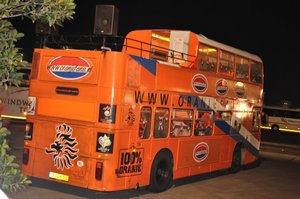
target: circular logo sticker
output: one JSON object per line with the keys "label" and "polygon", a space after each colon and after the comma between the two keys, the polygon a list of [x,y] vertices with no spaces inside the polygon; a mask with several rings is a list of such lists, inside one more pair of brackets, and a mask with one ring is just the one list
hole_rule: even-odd
{"label": "circular logo sticker", "polygon": [[77,166],[79,167],[83,167],[84,166],[84,162],[80,160],[78,161],[77,162]]}
{"label": "circular logo sticker", "polygon": [[47,67],[51,74],[52,74],[56,77],[66,80],[75,80],[80,79],[84,77],[90,73],[91,69],[90,63],[86,60],[84,58],[78,57],[67,57],[59,56],[61,57],[56,57],[51,60]]}
{"label": "circular logo sticker", "polygon": [[242,98],[244,97],[246,92],[245,88],[244,83],[240,82],[237,82],[235,86],[234,92],[235,90],[235,94],[238,98]]}
{"label": "circular logo sticker", "polygon": [[216,92],[219,96],[223,96],[227,94],[228,90],[228,88],[227,81],[224,79],[219,79],[216,83]]}
{"label": "circular logo sticker", "polygon": [[207,143],[203,142],[199,143],[198,143],[195,147],[193,151],[193,157],[196,162],[201,162],[205,160],[208,156],[209,152],[209,147]]}
{"label": "circular logo sticker", "polygon": [[201,74],[196,74],[192,79],[192,87],[194,91],[201,94],[206,92],[206,91],[208,87],[208,82],[205,76]]}

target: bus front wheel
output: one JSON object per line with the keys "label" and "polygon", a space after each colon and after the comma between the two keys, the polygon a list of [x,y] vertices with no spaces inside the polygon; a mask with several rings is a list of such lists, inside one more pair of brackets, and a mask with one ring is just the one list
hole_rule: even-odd
{"label": "bus front wheel", "polygon": [[166,150],[161,150],[156,156],[152,164],[150,176],[150,181],[149,190],[152,192],[161,192],[167,189],[171,186],[173,178],[173,160],[171,152],[170,152]]}

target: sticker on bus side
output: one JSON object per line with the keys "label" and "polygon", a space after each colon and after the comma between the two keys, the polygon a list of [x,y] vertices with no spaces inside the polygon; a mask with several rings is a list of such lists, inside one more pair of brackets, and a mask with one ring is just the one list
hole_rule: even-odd
{"label": "sticker on bus side", "polygon": [[223,96],[226,95],[229,89],[228,90],[228,85],[226,80],[224,79],[219,79],[216,83],[216,92],[219,96]]}
{"label": "sticker on bus side", "polygon": [[82,78],[88,75],[90,72],[92,68],[91,64],[85,59],[81,57],[66,57],[60,56],[58,57],[54,57],[50,62],[47,67],[50,73],[54,76],[61,79],[68,80],[77,80]]}
{"label": "sticker on bus side", "polygon": [[123,177],[133,175],[138,175],[142,173],[143,154],[143,150],[145,149],[133,149],[135,150],[129,149],[121,149],[119,155],[119,165],[117,170],[117,174],[119,177]]}
{"label": "sticker on bus side", "polygon": [[201,94],[205,93],[208,88],[208,81],[206,77],[202,74],[196,74],[192,79],[192,87],[195,92]]}
{"label": "sticker on bus side", "polygon": [[234,88],[235,95],[239,98],[244,98],[246,93],[246,91],[244,83],[240,82],[237,82]]}
{"label": "sticker on bus side", "polygon": [[115,123],[116,113],[116,107],[117,109],[116,105],[106,104],[100,104],[99,111],[99,122],[103,123],[112,124],[110,123]]}
{"label": "sticker on bus side", "polygon": [[209,148],[208,144],[204,142],[199,142],[201,143],[198,143],[195,147],[193,151],[193,157],[196,162],[201,162],[203,161],[208,157],[209,153]]}
{"label": "sticker on bus side", "polygon": [[55,138],[52,143],[49,144],[49,148],[45,146],[45,153],[48,155],[52,155],[53,161],[56,168],[61,170],[68,169],[74,166],[74,160],[78,158],[78,154],[79,150],[77,147],[78,143],[76,137],[72,137],[73,131],[72,127],[64,123],[57,126],[56,127],[56,133]]}
{"label": "sticker on bus side", "polygon": [[29,104],[27,112],[28,115],[35,115],[36,101],[36,97],[29,96],[28,99],[28,104]]}
{"label": "sticker on bus side", "polygon": [[113,153],[114,136],[114,134],[110,134],[98,132],[97,136],[96,151],[96,152],[109,153]]}

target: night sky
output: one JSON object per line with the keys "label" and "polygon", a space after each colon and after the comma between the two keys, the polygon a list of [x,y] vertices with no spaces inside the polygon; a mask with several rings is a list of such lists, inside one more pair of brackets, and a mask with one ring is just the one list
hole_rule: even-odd
{"label": "night sky", "polygon": [[[265,103],[269,105],[276,105],[281,104],[283,100],[287,100],[291,101],[293,107],[300,107],[300,95],[298,87],[300,83],[299,73],[300,63],[298,60],[300,51],[300,32],[299,28],[300,16],[300,7],[296,1],[287,0],[283,1],[269,1],[257,0],[253,1],[247,0],[218,0],[196,1],[184,0],[180,2],[168,1],[139,1],[121,0],[117,1],[91,0],[74,0],[77,5],[75,12],[74,20],[65,22],[63,28],[59,31],[63,34],[93,34],[94,17],[96,4],[101,4],[114,5],[119,8],[119,18],[118,35],[125,36],[129,31],[139,29],[168,29],[189,30],[198,34],[202,34],[211,39],[249,52],[257,55],[263,60],[265,69]],[[34,25],[26,19],[21,23],[16,23],[16,28],[21,32],[25,33],[25,37],[17,44],[24,49],[25,59],[31,57],[34,41]]]}

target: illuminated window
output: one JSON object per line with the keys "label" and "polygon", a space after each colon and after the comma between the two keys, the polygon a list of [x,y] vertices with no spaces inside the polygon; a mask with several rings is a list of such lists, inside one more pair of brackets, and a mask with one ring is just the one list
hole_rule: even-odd
{"label": "illuminated window", "polygon": [[151,43],[150,54],[150,58],[159,60],[166,61],[168,60],[168,56],[170,40],[170,31],[153,31],[151,35]]}
{"label": "illuminated window", "polygon": [[234,54],[224,51],[220,50],[220,58],[219,62],[218,73],[229,76],[233,76],[234,59]]}
{"label": "illuminated window", "polygon": [[170,133],[171,137],[190,136],[191,134],[192,125],[193,121],[193,112],[192,110],[184,109],[173,109],[171,123],[170,129]]}
{"label": "illuminated window", "polygon": [[151,126],[151,119],[152,111],[151,107],[143,107],[141,110],[140,115],[139,132],[139,136],[142,140],[143,139],[149,138]]}
{"label": "illuminated window", "polygon": [[262,83],[262,64],[260,63],[256,63],[258,62],[251,61],[250,68],[250,80],[253,82],[258,83]]}
{"label": "illuminated window", "polygon": [[206,71],[210,71],[212,72],[216,71],[217,61],[217,49],[206,45],[200,44],[199,45],[199,53],[198,66],[199,70]]}
{"label": "illuminated window", "polygon": [[167,137],[168,129],[169,113],[169,109],[167,108],[157,108],[155,111],[154,128],[154,138],[163,138]]}
{"label": "illuminated window", "polygon": [[248,70],[249,68],[248,63],[249,63],[248,59],[247,59],[237,56],[235,61],[236,63],[236,78],[242,80],[248,80],[249,76],[249,70]]}

